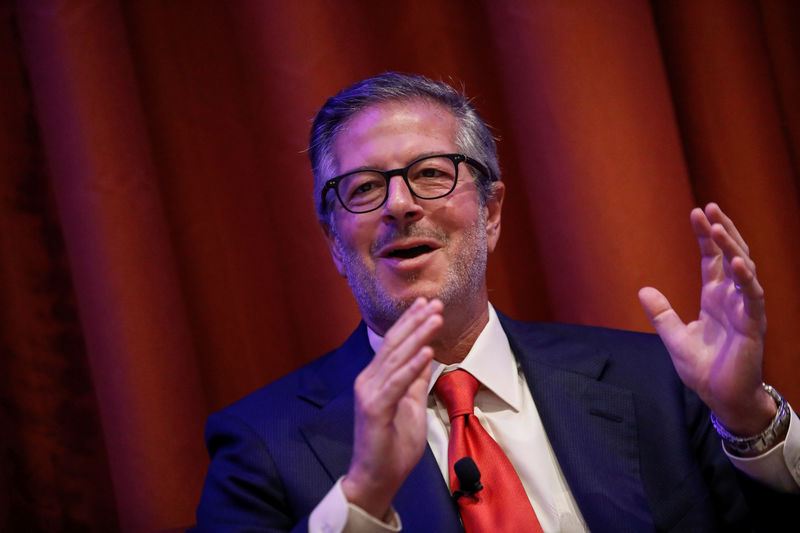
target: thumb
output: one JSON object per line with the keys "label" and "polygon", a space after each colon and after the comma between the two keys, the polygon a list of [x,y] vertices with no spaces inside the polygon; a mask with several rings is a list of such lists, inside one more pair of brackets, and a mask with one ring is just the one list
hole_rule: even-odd
{"label": "thumb", "polygon": [[643,287],[638,294],[641,304],[651,323],[660,336],[664,339],[671,337],[684,327],[684,324],[671,306],[667,298],[659,291],[652,287]]}

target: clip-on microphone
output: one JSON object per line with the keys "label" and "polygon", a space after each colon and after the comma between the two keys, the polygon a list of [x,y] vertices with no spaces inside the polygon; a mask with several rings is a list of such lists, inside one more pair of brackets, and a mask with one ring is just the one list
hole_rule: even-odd
{"label": "clip-on microphone", "polygon": [[454,491],[453,498],[457,502],[460,497],[464,495],[472,497],[479,491],[484,488],[480,481],[481,474],[473,459],[469,456],[465,456],[454,463],[454,470],[460,486],[459,490]]}

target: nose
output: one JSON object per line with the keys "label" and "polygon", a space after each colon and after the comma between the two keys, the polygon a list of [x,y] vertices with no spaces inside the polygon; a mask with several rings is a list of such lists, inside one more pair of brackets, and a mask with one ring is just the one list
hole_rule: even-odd
{"label": "nose", "polygon": [[388,221],[401,221],[410,222],[415,221],[422,217],[422,207],[418,204],[417,199],[411,192],[402,176],[396,175],[389,180],[387,199],[382,207],[382,218]]}

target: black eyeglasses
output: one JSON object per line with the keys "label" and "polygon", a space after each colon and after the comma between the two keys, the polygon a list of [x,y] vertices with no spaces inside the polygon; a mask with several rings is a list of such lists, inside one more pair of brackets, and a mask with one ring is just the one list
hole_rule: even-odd
{"label": "black eyeglasses", "polygon": [[353,213],[367,213],[380,208],[388,198],[389,184],[392,177],[398,175],[402,177],[410,191],[416,197],[429,200],[441,198],[451,193],[457,184],[459,163],[465,162],[479,171],[481,175],[493,181],[498,180],[484,165],[469,157],[461,154],[440,154],[419,158],[403,168],[385,171],[373,169],[359,169],[334,177],[326,182],[321,193],[324,205],[328,189],[333,189],[344,208]]}

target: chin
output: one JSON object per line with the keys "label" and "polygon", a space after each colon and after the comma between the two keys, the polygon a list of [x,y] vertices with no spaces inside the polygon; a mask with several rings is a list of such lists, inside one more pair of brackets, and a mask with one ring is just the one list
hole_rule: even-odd
{"label": "chin", "polygon": [[418,282],[411,286],[395,291],[388,291],[389,298],[408,307],[418,298],[421,297],[428,299],[440,298],[443,292],[442,284]]}
{"label": "chin", "polygon": [[353,290],[362,315],[370,326],[377,331],[385,333],[413,303],[419,297],[430,299],[439,297],[439,291],[431,289],[413,288],[407,288],[401,291],[375,290],[367,292],[361,287]]}

